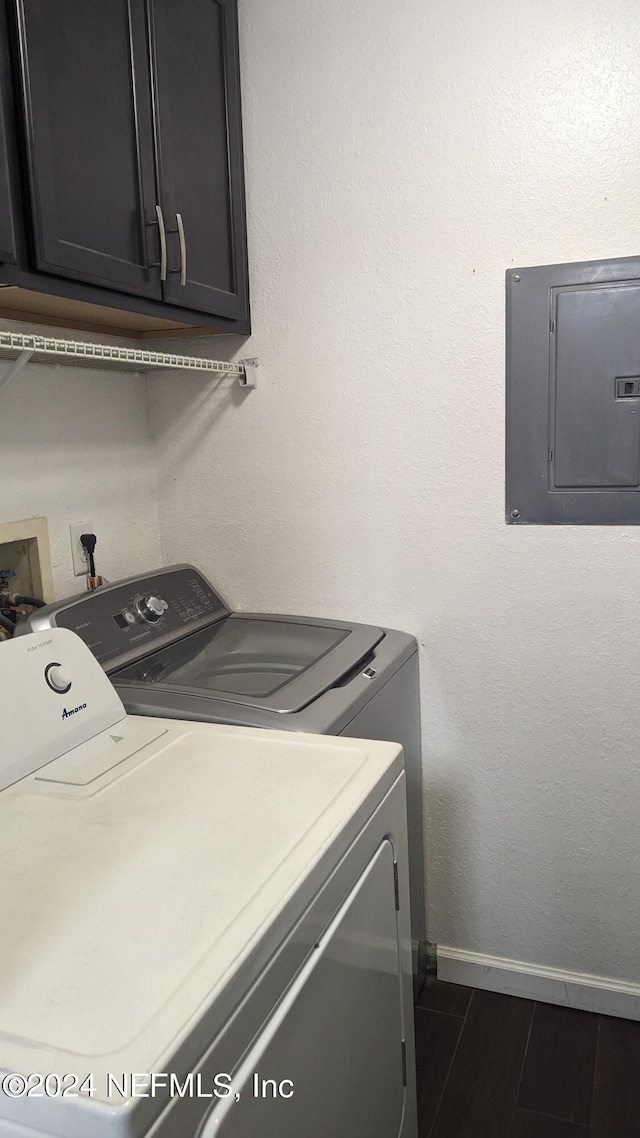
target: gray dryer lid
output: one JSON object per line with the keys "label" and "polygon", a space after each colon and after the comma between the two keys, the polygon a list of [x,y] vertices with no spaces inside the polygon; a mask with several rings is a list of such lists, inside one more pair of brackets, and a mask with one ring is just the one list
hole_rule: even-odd
{"label": "gray dryer lid", "polygon": [[111,674],[118,687],[153,685],[156,695],[166,692],[166,713],[170,715],[173,693],[206,697],[275,712],[295,712],[306,706],[328,689],[341,681],[367,657],[384,636],[383,630],[376,627],[296,617],[255,614],[234,614],[152,653]]}

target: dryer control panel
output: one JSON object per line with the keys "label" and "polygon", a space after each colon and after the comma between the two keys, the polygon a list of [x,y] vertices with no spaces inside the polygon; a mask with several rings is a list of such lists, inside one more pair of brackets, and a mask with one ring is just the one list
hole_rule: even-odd
{"label": "dryer control panel", "polygon": [[64,627],[77,633],[108,672],[146,653],[174,641],[183,635],[224,618],[230,611],[201,573],[192,566],[182,565],[159,570],[144,576],[130,578],[37,610],[19,631],[40,631],[53,627]]}
{"label": "dryer control panel", "polygon": [[0,751],[0,791],[34,771],[97,737],[125,720],[125,709],[116,691],[81,640],[66,630],[53,628],[42,634],[22,636],[4,643],[0,651],[0,712],[3,724],[3,742]]}

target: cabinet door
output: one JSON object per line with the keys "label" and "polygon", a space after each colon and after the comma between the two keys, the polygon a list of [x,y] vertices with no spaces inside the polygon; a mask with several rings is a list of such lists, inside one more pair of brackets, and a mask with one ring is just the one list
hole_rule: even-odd
{"label": "cabinet door", "polygon": [[159,260],[152,129],[144,0],[16,0],[20,42],[20,58],[36,265],[38,270],[148,297],[161,298],[160,273],[152,264]]}
{"label": "cabinet door", "polygon": [[[9,159],[7,145],[7,135],[6,116],[8,112],[9,94],[9,71],[7,53],[0,49],[0,262],[16,263],[16,245],[10,177]],[[7,14],[0,11],[0,34],[6,35],[5,19]]]}
{"label": "cabinet door", "polygon": [[159,188],[168,234],[169,268],[164,297],[175,304],[206,312],[243,319],[248,313],[245,212],[236,8],[234,0],[150,0],[150,29],[155,90],[155,122]]}
{"label": "cabinet door", "polygon": [[15,236],[10,189],[5,130],[2,113],[2,107],[0,104],[0,261],[14,263],[16,262]]}

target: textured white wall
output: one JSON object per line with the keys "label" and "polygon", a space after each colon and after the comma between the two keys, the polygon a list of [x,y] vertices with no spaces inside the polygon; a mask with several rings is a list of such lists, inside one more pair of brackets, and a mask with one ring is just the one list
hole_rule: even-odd
{"label": "textured white wall", "polygon": [[[146,378],[120,372],[27,364],[0,399],[0,522],[44,515],[48,521],[54,588],[57,597],[65,597],[84,589],[84,579],[73,577],[69,531],[70,523],[92,521],[99,541],[96,550],[97,570],[112,580],[160,563],[155,456],[150,432]],[[42,327],[2,323],[2,329],[43,333]],[[74,331],[68,335],[76,339],[92,339]],[[0,365],[0,380],[7,367],[3,361]],[[57,328],[51,334],[64,335]]]}
{"label": "textured white wall", "polygon": [[430,938],[458,948],[640,982],[638,865],[640,796],[640,593],[640,530],[506,527],[503,522],[503,275],[507,266],[635,254],[640,240],[640,70],[637,63],[640,11],[635,0],[485,0],[481,5],[462,0],[240,0],[254,335],[241,351],[261,357],[262,385],[244,399],[227,386],[155,379],[152,389],[158,452],[164,561],[188,557],[200,563],[236,604],[388,623],[415,632],[421,641]]}

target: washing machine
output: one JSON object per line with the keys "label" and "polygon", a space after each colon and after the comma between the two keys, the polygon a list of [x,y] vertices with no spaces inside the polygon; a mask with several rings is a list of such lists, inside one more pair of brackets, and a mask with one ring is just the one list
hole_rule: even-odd
{"label": "washing machine", "polygon": [[425,896],[422,815],[422,782],[418,654],[414,636],[382,627],[288,615],[234,613],[201,572],[191,565],[178,565],[124,580],[37,610],[18,631],[44,631],[54,626],[70,628],[81,636],[111,678],[129,713],[400,742],[403,748],[406,768],[414,991],[417,996],[426,971]]}
{"label": "washing machine", "polygon": [[405,797],[402,752],[398,745],[127,715],[116,691],[82,641],[68,630],[54,629],[0,645],[0,706],[3,727],[0,760],[0,1134],[4,1138],[336,1138],[417,1138],[416,1119]]}

